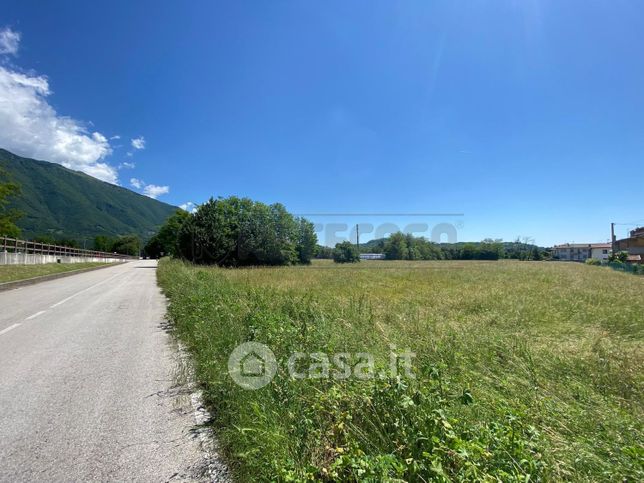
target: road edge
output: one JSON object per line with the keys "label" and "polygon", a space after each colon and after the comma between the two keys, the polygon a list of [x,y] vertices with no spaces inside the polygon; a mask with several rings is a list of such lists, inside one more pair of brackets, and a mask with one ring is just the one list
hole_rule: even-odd
{"label": "road edge", "polygon": [[111,266],[117,265],[113,263],[107,263],[104,265],[81,269],[46,275],[8,282],[0,283],[0,292],[47,281],[66,277],[91,271],[107,268]]}

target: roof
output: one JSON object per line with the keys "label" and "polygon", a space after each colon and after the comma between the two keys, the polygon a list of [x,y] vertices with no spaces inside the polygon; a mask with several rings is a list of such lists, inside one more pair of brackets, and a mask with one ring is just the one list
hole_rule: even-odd
{"label": "roof", "polygon": [[638,261],[638,262],[642,260],[641,255],[637,254],[638,255],[628,255],[627,260],[627,261],[632,262]]}
{"label": "roof", "polygon": [[554,246],[555,249],[572,248],[600,248],[604,249],[607,248],[611,248],[611,243],[589,243],[575,244],[565,243],[567,244],[557,245]]}

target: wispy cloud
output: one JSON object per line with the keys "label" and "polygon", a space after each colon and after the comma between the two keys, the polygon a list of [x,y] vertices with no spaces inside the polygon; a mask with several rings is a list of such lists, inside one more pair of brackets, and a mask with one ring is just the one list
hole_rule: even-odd
{"label": "wispy cloud", "polygon": [[13,31],[10,27],[6,27],[0,30],[0,54],[5,54],[16,55],[18,51],[21,38],[21,34],[19,32]]}
{"label": "wispy cloud", "polygon": [[121,169],[134,169],[136,166],[136,164],[132,162],[123,162],[119,164],[117,168],[120,170]]}
{"label": "wispy cloud", "polygon": [[130,185],[135,188],[138,189],[140,189],[144,184],[142,181],[136,178],[131,178],[130,181]]}
{"label": "wispy cloud", "polygon": [[137,150],[141,150],[145,149],[146,142],[143,136],[139,136],[141,137],[131,139],[131,144],[133,148]]}

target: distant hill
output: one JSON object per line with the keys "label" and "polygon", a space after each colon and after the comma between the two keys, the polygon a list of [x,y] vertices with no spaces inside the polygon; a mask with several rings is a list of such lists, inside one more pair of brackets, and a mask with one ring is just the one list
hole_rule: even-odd
{"label": "distant hill", "polygon": [[69,238],[91,242],[96,235],[114,236],[136,234],[145,240],[155,233],[157,228],[178,208],[150,198],[121,187],[104,182],[83,173],[71,170],[57,164],[20,157],[0,148],[0,167],[7,171],[11,179],[20,185],[22,193],[10,206],[23,212],[24,216],[17,223],[21,229],[23,238],[32,238],[39,235],[50,235],[56,238]]}

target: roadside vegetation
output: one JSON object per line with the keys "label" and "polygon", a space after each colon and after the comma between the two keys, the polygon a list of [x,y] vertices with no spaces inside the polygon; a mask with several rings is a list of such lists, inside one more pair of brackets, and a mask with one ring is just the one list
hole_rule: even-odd
{"label": "roadside vegetation", "polygon": [[0,283],[10,282],[14,281],[23,280],[36,277],[60,273],[87,268],[104,265],[104,263],[96,262],[88,263],[73,263],[63,264],[56,263],[32,265],[0,265]]}
{"label": "roadside vegetation", "polygon": [[[169,300],[169,314],[178,335],[194,356],[196,376],[212,409],[216,430],[239,481],[299,481],[317,479],[332,481],[517,481],[540,480],[644,481],[643,415],[644,351],[644,278],[580,264],[456,261],[372,261],[349,265],[317,260],[312,266],[229,268],[195,266],[166,258],[159,264],[158,279]],[[414,378],[384,376],[371,379],[292,379],[285,368],[292,352],[323,352],[328,354],[368,352],[374,355],[377,373],[384,373],[393,347],[415,351]],[[266,343],[275,354],[280,368],[271,383],[259,390],[244,390],[228,376],[227,360],[234,347],[247,340]]]}

